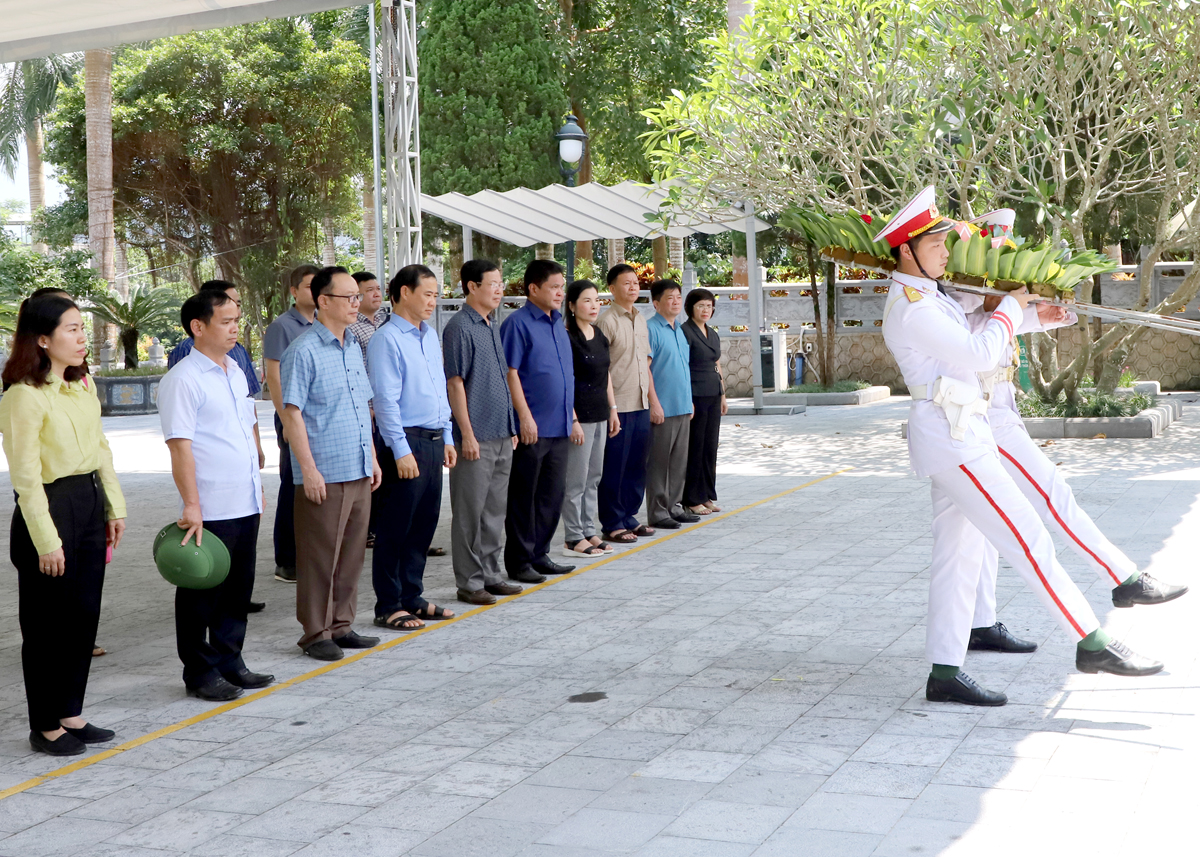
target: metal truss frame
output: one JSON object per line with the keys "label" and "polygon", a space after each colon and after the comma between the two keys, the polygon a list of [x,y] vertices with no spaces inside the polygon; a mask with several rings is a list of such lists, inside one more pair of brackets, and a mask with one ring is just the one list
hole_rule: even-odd
{"label": "metal truss frame", "polygon": [[422,240],[419,119],[417,78],[417,17],[416,0],[382,0],[385,172],[385,218],[381,235],[387,242],[389,271],[394,272],[401,267],[422,261]]}

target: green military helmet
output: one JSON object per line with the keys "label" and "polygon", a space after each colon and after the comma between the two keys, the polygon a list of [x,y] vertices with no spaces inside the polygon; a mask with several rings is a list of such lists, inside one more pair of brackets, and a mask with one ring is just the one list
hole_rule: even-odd
{"label": "green military helmet", "polygon": [[175,586],[192,589],[211,589],[221,584],[227,577],[230,566],[230,554],[223,542],[207,529],[203,530],[201,544],[197,546],[195,537],[190,538],[187,545],[180,545],[187,531],[176,523],[172,523],[161,529],[155,538],[153,552],[156,565],[163,578]]}

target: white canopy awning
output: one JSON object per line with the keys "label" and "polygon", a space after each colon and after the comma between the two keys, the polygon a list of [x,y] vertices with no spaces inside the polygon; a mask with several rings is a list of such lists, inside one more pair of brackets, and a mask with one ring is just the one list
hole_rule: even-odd
{"label": "white canopy awning", "polygon": [[[449,193],[438,196],[422,195],[422,210],[449,222],[518,246],[633,237],[652,238],[665,234],[670,237],[684,237],[697,232],[708,234],[746,231],[746,215],[733,204],[719,208],[716,217],[697,214],[673,218],[664,234],[660,223],[648,221],[646,215],[659,215],[659,205],[667,195],[664,190],[627,181],[612,187],[590,182],[574,188],[557,184],[534,190],[522,187],[504,192],[486,190],[470,195]],[[768,223],[755,218],[755,231],[771,228]]]}
{"label": "white canopy awning", "polygon": [[190,32],[360,5],[352,0],[0,0],[0,62],[10,62],[35,57],[115,46]]}

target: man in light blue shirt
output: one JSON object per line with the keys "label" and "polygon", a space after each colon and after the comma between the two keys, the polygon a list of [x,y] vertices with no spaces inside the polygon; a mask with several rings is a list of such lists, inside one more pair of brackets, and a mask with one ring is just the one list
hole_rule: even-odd
{"label": "man in light blue shirt", "polygon": [[345,330],[356,318],[360,300],[358,285],[343,267],[326,267],[314,274],[310,289],[320,317],[285,349],[280,365],[282,416],[292,458],[295,490],[294,509],[297,556],[297,617],[304,631],[298,644],[308,656],[324,661],[341,660],[345,648],[363,649],[376,645],[380,638],[359,636],[351,627],[356,615],[358,583],[365,555],[371,492],[379,486],[381,473],[375,456],[368,403],[371,392],[357,340]]}
{"label": "man in light blue shirt", "polygon": [[650,394],[651,445],[646,486],[647,519],[655,529],[679,529],[682,523],[695,523],[700,517],[681,506],[687,463],[691,418],[693,413],[690,373],[690,345],[678,320],[682,305],[681,286],[672,280],[659,280],[651,285],[651,297],[657,313],[647,321],[650,344],[650,369],[653,379]]}
{"label": "man in light blue shirt", "polygon": [[375,625],[408,632],[423,626],[422,619],[447,619],[455,613],[423,599],[423,576],[428,550],[439,519],[442,491],[442,467],[454,468],[456,458],[441,346],[436,332],[427,322],[435,310],[440,288],[434,272],[424,265],[410,265],[401,269],[388,284],[393,316],[374,333],[367,351],[376,423],[384,448],[377,450],[383,473],[383,492],[377,517],[382,522],[376,537],[371,570],[376,594]]}

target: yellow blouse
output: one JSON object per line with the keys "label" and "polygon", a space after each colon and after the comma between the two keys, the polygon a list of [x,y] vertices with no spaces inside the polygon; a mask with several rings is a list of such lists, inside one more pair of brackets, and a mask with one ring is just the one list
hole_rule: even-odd
{"label": "yellow blouse", "polygon": [[62,543],[50,514],[43,485],[68,476],[99,471],[106,498],[106,519],[112,520],[126,517],[125,501],[114,469],[112,453],[102,430],[101,412],[94,381],[65,383],[51,372],[46,385],[38,387],[26,383],[14,384],[0,398],[0,431],[3,435],[3,449],[8,461],[11,481],[34,545],[40,556],[60,548]]}

